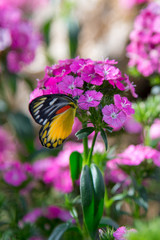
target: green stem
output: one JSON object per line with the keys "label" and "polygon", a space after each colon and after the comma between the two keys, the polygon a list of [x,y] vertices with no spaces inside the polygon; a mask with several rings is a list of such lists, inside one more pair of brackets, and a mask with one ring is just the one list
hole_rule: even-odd
{"label": "green stem", "polygon": [[149,133],[150,127],[149,126],[145,126],[144,129],[144,142],[145,146],[149,146],[150,144],[150,138]]}
{"label": "green stem", "polygon": [[95,132],[94,138],[93,139],[91,148],[89,152],[88,159],[87,163],[89,167],[91,164],[92,156],[95,143],[98,132]]}
{"label": "green stem", "polygon": [[[83,164],[85,165],[87,163],[88,155],[88,139],[86,136],[83,140],[84,154],[84,159]],[[87,127],[87,125],[88,124],[84,123],[82,125],[83,128]]]}

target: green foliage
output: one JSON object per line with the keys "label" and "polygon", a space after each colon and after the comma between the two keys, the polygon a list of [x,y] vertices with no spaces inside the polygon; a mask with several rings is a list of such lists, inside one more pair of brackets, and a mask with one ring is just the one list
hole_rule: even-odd
{"label": "green foliage", "polygon": [[160,115],[160,95],[156,95],[158,96],[149,96],[146,101],[139,101],[134,105],[135,113],[134,118],[144,126],[151,126],[151,125],[154,121],[154,119],[158,118]]}
{"label": "green foliage", "polygon": [[95,129],[94,127],[87,127],[85,128],[84,128],[80,130],[75,134],[78,139],[82,139],[90,135]]}
{"label": "green foliage", "polygon": [[70,156],[70,170],[71,176],[73,183],[76,180],[78,180],[81,172],[82,166],[82,157],[80,153],[75,151],[76,152],[72,152]]}
{"label": "green foliage", "polygon": [[159,230],[160,222],[160,218],[158,218],[153,220],[152,220],[148,222],[144,222],[136,221],[135,226],[137,230],[137,232],[130,232],[127,237],[128,240],[159,240],[160,236],[160,228]]}
{"label": "green foliage", "polygon": [[102,175],[100,171],[96,165],[92,164],[90,168],[87,164],[84,166],[82,170],[80,184],[80,191],[81,195],[84,218],[87,228],[92,239],[94,239],[96,234],[99,222],[102,216],[103,211],[104,197],[104,183]]}

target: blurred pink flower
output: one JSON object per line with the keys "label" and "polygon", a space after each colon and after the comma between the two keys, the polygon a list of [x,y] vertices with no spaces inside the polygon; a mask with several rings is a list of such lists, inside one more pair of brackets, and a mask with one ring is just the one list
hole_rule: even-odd
{"label": "blurred pink flower", "polygon": [[4,28],[0,28],[0,51],[2,51],[9,47],[11,44],[11,36],[9,30]]}
{"label": "blurred pink flower", "polygon": [[27,178],[26,174],[23,168],[23,164],[22,166],[19,162],[15,162],[12,166],[11,168],[5,170],[4,174],[3,175],[4,181],[9,184],[15,186],[20,186]]}
{"label": "blurred pink flower", "polygon": [[62,209],[56,206],[52,206],[51,204],[51,206],[40,208],[35,208],[24,216],[22,220],[20,221],[20,225],[23,225],[23,223],[34,223],[36,222],[38,218],[43,217],[53,220],[51,219],[59,219],[63,221],[66,221],[73,218],[71,217],[70,213],[66,210]]}
{"label": "blurred pink flower", "polygon": [[35,178],[41,179],[47,184],[52,184],[55,189],[61,192],[66,193],[71,192],[73,187],[72,185],[72,181],[70,176],[69,163],[69,159],[70,155],[73,151],[77,151],[81,153],[83,152],[83,145],[82,143],[68,142],[64,145],[63,151],[60,152],[57,157],[50,157],[45,159],[39,160],[36,161],[33,165],[33,170]]}
{"label": "blurred pink flower", "polygon": [[43,209],[41,208],[36,208],[34,209],[30,212],[26,214],[23,218],[22,222],[27,223],[27,222],[32,223],[36,222],[37,219],[41,216],[42,216],[43,212]]}
{"label": "blurred pink flower", "polygon": [[136,229],[128,229],[124,226],[120,227],[113,233],[113,235],[115,239],[116,240],[127,240],[126,235],[130,232],[137,232]]}
{"label": "blurred pink flower", "polygon": [[10,167],[17,157],[16,154],[17,150],[16,143],[13,139],[11,135],[1,126],[0,129],[0,170],[4,170]]}
{"label": "blurred pink flower", "polygon": [[38,8],[43,7],[50,1],[48,0],[33,0],[35,1],[29,0],[1,0],[0,2],[0,6],[3,5],[7,5],[12,6],[18,8],[20,8],[26,12],[30,12],[34,11]]}
{"label": "blurred pink flower", "polygon": [[123,8],[129,9],[133,7],[134,5],[138,5],[149,2],[150,1],[152,0],[119,0],[120,4]]}
{"label": "blurred pink flower", "polygon": [[138,16],[136,18],[134,24],[134,28],[130,35],[130,43],[127,47],[127,56],[129,57],[129,61],[128,65],[131,67],[136,66],[138,70],[142,75],[146,77],[149,76],[155,72],[160,73],[160,61],[159,63],[160,55],[160,33],[158,29],[160,29],[158,27],[160,23],[160,5],[158,2],[154,2],[149,4],[146,8],[142,10]]}
{"label": "blurred pink flower", "polygon": [[138,122],[131,116],[129,116],[125,122],[124,127],[127,132],[133,134],[131,133],[135,134],[143,132],[142,131],[142,125]]}
{"label": "blurred pink flower", "polygon": [[160,139],[160,119],[155,119],[154,123],[151,125],[150,130],[150,137],[152,140],[156,139]]}
{"label": "blurred pink flower", "polygon": [[17,9],[16,7],[9,5],[2,5],[4,4],[0,5],[0,26],[1,32],[8,31],[8,36],[10,36],[10,41],[8,45],[8,51],[6,56],[7,62],[7,66],[10,72],[19,72],[22,68],[24,66],[32,62],[35,56],[35,53],[36,49],[40,42],[40,33],[37,32],[33,27],[30,21],[29,20],[25,20],[22,18],[22,14],[21,10]]}

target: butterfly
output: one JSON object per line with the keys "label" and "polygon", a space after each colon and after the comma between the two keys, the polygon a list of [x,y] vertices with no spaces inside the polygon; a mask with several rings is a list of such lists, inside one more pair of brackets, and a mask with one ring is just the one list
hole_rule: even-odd
{"label": "butterfly", "polygon": [[42,125],[42,126],[39,133],[39,138],[41,143],[44,147],[51,148],[55,148],[61,145],[67,137],[71,134],[77,107],[77,100],[64,94],[49,94],[51,95],[46,95],[40,96],[34,99],[29,105],[29,110],[33,118],[38,124]]}

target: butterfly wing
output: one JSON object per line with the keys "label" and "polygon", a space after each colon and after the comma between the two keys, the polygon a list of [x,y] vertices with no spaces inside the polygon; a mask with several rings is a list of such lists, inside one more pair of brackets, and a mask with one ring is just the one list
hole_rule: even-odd
{"label": "butterfly wing", "polygon": [[62,144],[65,139],[69,136],[72,131],[72,128],[74,121],[76,110],[76,108],[69,107],[67,110],[60,114],[56,116],[55,116],[51,119],[43,126],[42,127],[39,134],[40,142],[41,140],[42,145],[48,148],[55,148]]}
{"label": "butterfly wing", "polygon": [[29,105],[29,110],[32,116],[37,123],[41,125],[45,125],[47,123],[48,119],[52,118],[56,115],[58,110],[68,105],[69,104],[77,105],[76,101],[72,98],[66,95],[62,94],[51,94],[49,95],[45,95],[35,98]]}
{"label": "butterfly wing", "polygon": [[62,94],[55,94],[51,95],[45,95],[38,97],[31,102],[29,106],[29,109],[31,114],[34,119],[38,124],[42,125],[42,127],[39,134],[40,140],[43,146],[50,148],[54,148],[62,144],[65,139],[69,136],[72,130],[72,126],[74,122],[75,112],[76,114],[77,103],[74,99],[66,95]]}

